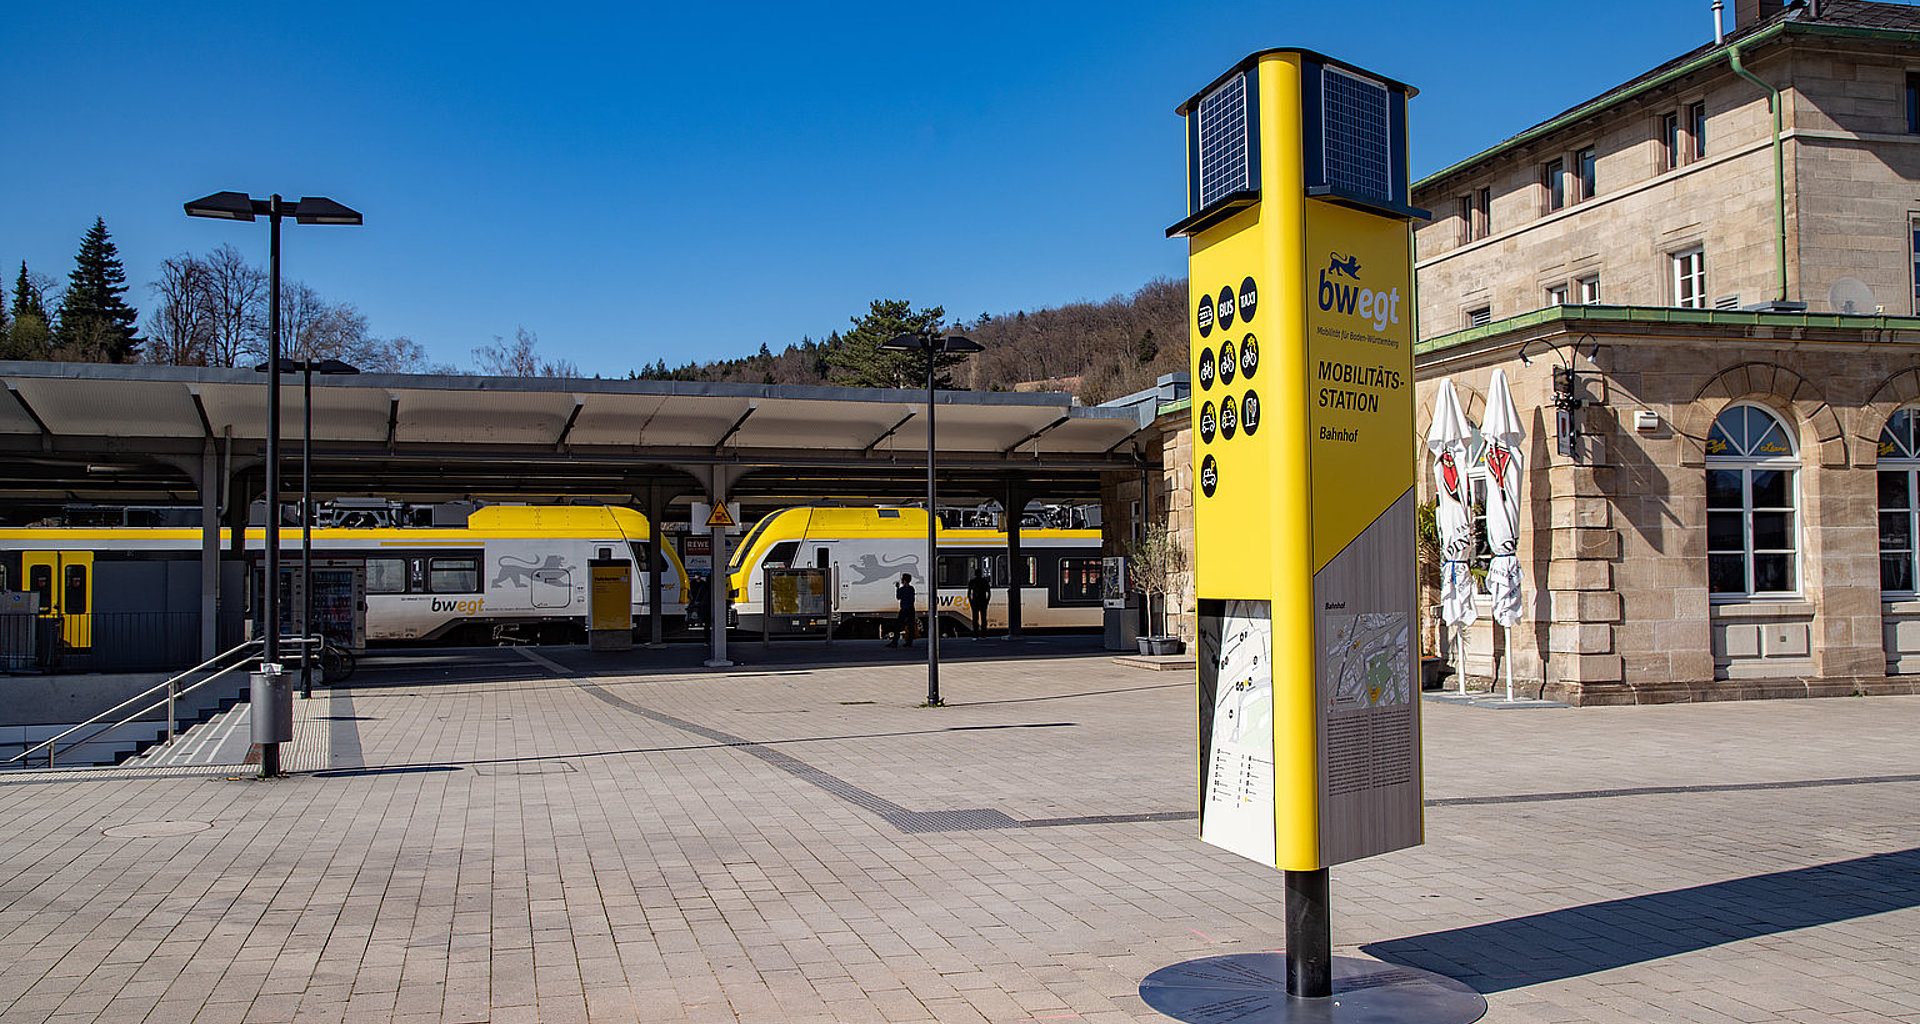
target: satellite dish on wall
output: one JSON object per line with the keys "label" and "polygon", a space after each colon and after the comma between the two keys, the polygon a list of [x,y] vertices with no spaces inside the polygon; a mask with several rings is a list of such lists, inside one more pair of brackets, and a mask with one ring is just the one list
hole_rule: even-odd
{"label": "satellite dish on wall", "polygon": [[1866,283],[1857,278],[1848,276],[1835,280],[1829,290],[1828,298],[1830,310],[1835,313],[1869,315],[1879,311],[1872,290]]}

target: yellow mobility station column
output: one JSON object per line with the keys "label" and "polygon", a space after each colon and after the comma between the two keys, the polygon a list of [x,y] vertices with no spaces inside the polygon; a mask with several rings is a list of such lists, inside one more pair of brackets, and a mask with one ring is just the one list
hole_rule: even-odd
{"label": "yellow mobility station column", "polygon": [[1332,992],[1327,866],[1420,844],[1423,834],[1415,602],[1412,223],[1427,214],[1408,205],[1406,104],[1412,88],[1307,50],[1268,50],[1245,59],[1179,108],[1187,126],[1189,216],[1167,232],[1190,239],[1190,333],[1194,444],[1201,839],[1288,872],[1288,994],[1321,998]]}

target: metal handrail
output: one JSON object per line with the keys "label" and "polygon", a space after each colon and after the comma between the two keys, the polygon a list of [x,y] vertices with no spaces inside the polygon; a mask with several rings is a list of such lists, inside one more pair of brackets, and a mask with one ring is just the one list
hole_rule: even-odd
{"label": "metal handrail", "polygon": [[[177,699],[247,664],[252,658],[244,656],[183,688],[174,689],[179,681],[235,655],[264,646],[264,641],[256,639],[244,642],[164,681],[47,739],[28,747],[0,764],[22,761],[35,750],[46,747],[48,768],[54,768],[59,741],[108,717],[162,690],[167,691],[164,696],[68,745],[69,750],[130,722],[164,704],[167,709],[166,743],[171,743],[176,733],[175,703]],[[282,637],[283,641],[302,646],[325,643],[322,637]]]}

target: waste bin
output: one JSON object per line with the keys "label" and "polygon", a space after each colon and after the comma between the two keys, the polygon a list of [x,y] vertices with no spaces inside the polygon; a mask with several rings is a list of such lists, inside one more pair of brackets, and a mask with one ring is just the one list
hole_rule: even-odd
{"label": "waste bin", "polygon": [[276,663],[262,663],[260,670],[250,674],[251,739],[254,744],[270,744],[291,742],[293,738],[293,705],[291,680],[283,674],[283,667]]}

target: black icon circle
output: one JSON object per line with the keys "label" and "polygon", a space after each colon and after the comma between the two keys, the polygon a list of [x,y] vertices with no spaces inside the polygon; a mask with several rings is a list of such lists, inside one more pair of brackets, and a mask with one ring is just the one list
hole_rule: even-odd
{"label": "black icon circle", "polygon": [[1237,368],[1237,358],[1232,341],[1222,341],[1217,362],[1217,372],[1219,380],[1224,384],[1229,384],[1233,381]]}
{"label": "black icon circle", "polygon": [[1202,492],[1205,496],[1210,497],[1214,495],[1218,484],[1218,468],[1216,458],[1212,455],[1207,455],[1202,462],[1199,480]]}
{"label": "black icon circle", "polygon": [[1230,286],[1222,289],[1220,293],[1216,309],[1216,319],[1219,325],[1223,330],[1231,327],[1234,321],[1235,311],[1235,299],[1233,290]]}
{"label": "black icon circle", "polygon": [[1257,431],[1260,415],[1260,405],[1258,397],[1254,390],[1249,389],[1245,394],[1240,405],[1240,427],[1246,435],[1251,436]]}
{"label": "black icon circle", "polygon": [[1249,276],[1244,279],[1241,285],[1238,300],[1238,314],[1241,322],[1247,324],[1251,323],[1257,307],[1257,292],[1254,279]]}
{"label": "black icon circle", "polygon": [[1214,302],[1211,296],[1203,296],[1197,309],[1197,327],[1200,335],[1203,339],[1210,334],[1214,326],[1215,318],[1215,309]]}
{"label": "black icon circle", "polygon": [[1203,443],[1210,443],[1214,438],[1218,424],[1214,404],[1209,401],[1204,403],[1200,413],[1198,422],[1200,435]]}
{"label": "black icon circle", "polygon": [[1239,367],[1241,375],[1249,380],[1255,375],[1259,362],[1259,348],[1256,336],[1249,332],[1243,339],[1240,345],[1239,356]]}
{"label": "black icon circle", "polygon": [[1229,395],[1222,398],[1220,416],[1220,434],[1223,439],[1231,439],[1237,430],[1238,418],[1234,397]]}
{"label": "black icon circle", "polygon": [[1212,348],[1203,348],[1200,354],[1198,364],[1198,373],[1201,387],[1204,391],[1211,388],[1215,378],[1216,370]]}

